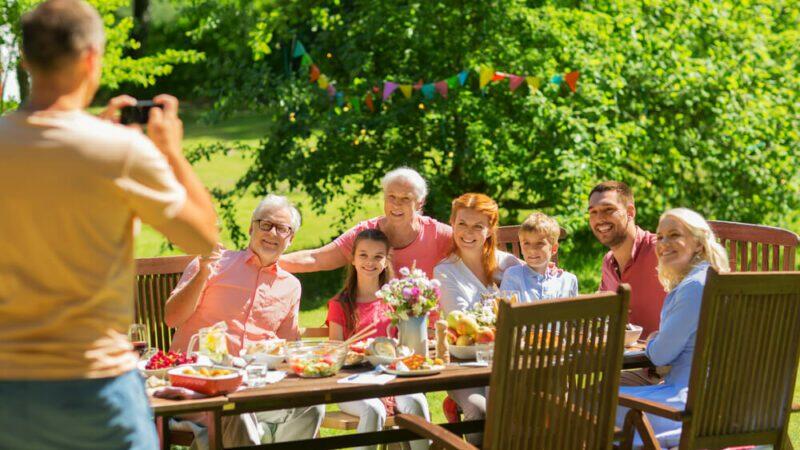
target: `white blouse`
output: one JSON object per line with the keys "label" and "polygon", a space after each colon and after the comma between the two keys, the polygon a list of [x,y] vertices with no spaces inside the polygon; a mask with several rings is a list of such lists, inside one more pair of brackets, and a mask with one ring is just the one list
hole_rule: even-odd
{"label": "white blouse", "polygon": [[[441,287],[440,307],[443,312],[443,317],[455,310],[464,310],[471,309],[474,304],[480,300],[481,294],[488,293],[494,290],[492,286],[485,286],[471,270],[466,266],[458,255],[454,253],[434,267],[434,278],[440,281]],[[494,285],[499,286],[506,268],[523,264],[514,255],[497,250],[495,254],[498,267],[493,276]]]}

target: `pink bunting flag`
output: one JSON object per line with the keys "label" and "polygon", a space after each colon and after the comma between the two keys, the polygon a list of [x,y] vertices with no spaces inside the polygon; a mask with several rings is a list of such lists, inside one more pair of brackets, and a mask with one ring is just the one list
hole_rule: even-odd
{"label": "pink bunting flag", "polygon": [[328,95],[332,97],[334,97],[336,94],[336,89],[333,84],[329,84],[327,88]]}
{"label": "pink bunting flag", "polygon": [[579,72],[578,71],[574,71],[569,73],[564,76],[564,80],[565,80],[572,92],[576,92],[577,84],[579,76]]}
{"label": "pink bunting flag", "polygon": [[526,77],[509,74],[509,81],[510,91],[514,91],[524,82],[525,78]]}
{"label": "pink bunting flag", "polygon": [[385,101],[389,99],[389,98],[396,89],[400,86],[396,83],[386,81],[388,82],[384,82],[383,97],[382,97],[384,102]]}
{"label": "pink bunting flag", "polygon": [[435,87],[436,91],[440,93],[440,94],[443,98],[447,98],[448,94],[448,85],[446,80],[444,80],[435,83]]}

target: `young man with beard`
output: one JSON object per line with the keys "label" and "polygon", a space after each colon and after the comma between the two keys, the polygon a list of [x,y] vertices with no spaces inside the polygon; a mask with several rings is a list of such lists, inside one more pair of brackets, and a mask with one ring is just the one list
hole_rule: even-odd
{"label": "young man with beard", "polygon": [[[659,329],[660,314],[666,293],[657,276],[656,235],[640,228],[635,223],[636,209],[632,191],[627,184],[617,181],[606,181],[595,186],[589,194],[589,223],[593,233],[601,243],[611,249],[603,258],[600,291],[616,291],[619,283],[628,283],[631,287],[631,294],[628,322],[643,327],[643,336],[648,336]],[[623,372],[622,385],[652,384],[660,380],[655,374],[642,371]]]}

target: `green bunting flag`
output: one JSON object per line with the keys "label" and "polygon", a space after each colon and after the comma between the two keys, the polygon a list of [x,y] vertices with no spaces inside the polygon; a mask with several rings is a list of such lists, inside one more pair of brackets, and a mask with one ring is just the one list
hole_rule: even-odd
{"label": "green bunting flag", "polygon": [[293,57],[297,58],[302,56],[306,54],[306,51],[302,43],[298,40],[296,42],[293,54]]}

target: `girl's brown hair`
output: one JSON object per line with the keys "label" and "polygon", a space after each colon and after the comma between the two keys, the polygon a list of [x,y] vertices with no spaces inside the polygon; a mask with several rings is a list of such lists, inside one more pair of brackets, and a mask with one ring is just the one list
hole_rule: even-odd
{"label": "girl's brown hair", "polygon": [[[346,328],[351,334],[355,332],[355,328],[358,324],[357,303],[358,282],[357,273],[353,265],[349,264],[347,269],[343,288],[338,295],[337,299],[341,304],[345,313],[346,321]],[[383,285],[394,277],[393,270],[391,264],[389,252],[391,248],[388,237],[380,230],[376,228],[363,230],[356,237],[353,244],[351,255],[354,260],[357,247],[360,242],[365,240],[369,240],[383,243],[385,245],[387,254],[387,263],[385,268],[379,276],[379,285]],[[350,336],[344,336],[345,339]]]}
{"label": "girl's brown hair", "polygon": [[[495,201],[486,195],[478,193],[466,193],[455,199],[452,203],[450,222],[451,226],[455,228],[455,221],[458,211],[462,209],[471,209],[480,213],[487,217],[489,224],[489,234],[484,244],[482,255],[482,265],[486,275],[491,281],[497,268],[497,263],[495,254],[496,250],[497,240],[496,232],[497,232],[499,217],[499,208]],[[458,252],[458,247],[454,246],[456,254]]]}

